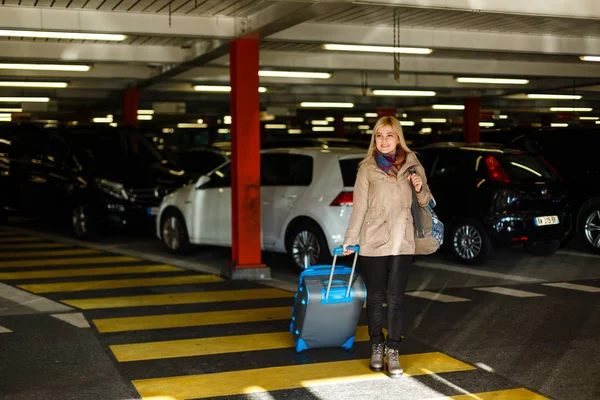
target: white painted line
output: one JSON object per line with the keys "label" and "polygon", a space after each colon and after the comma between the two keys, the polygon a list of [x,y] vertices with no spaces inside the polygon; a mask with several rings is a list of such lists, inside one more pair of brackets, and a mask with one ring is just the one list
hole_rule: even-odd
{"label": "white painted line", "polygon": [[587,286],[587,285],[574,284],[566,282],[561,282],[557,283],[546,283],[542,285],[553,287],[568,289],[579,291],[594,293],[596,293],[600,292],[600,288],[598,287]]}
{"label": "white painted line", "polygon": [[472,301],[469,299],[452,296],[434,292],[426,291],[417,291],[413,292],[406,292],[406,295],[422,298],[434,301],[437,301],[445,303],[450,303],[463,302]]}
{"label": "white painted line", "polygon": [[74,309],[63,304],[58,303],[43,297],[35,295],[25,291],[0,283],[0,297],[42,313],[65,312],[73,311]]}
{"label": "white painted line", "polygon": [[11,333],[12,331],[4,327],[0,326],[0,333]]}
{"label": "white painted line", "polygon": [[597,254],[580,252],[565,250],[560,250],[556,252],[556,254],[561,255],[572,256],[589,258],[593,258],[600,259],[600,255]]}
{"label": "white painted line", "polygon": [[501,287],[486,287],[482,288],[473,288],[476,290],[515,297],[519,297],[523,298],[528,297],[540,297],[545,296],[544,294],[536,293],[525,291],[520,290]]}
{"label": "white painted line", "polygon": [[416,266],[426,268],[442,270],[485,277],[492,278],[496,278],[515,281],[525,283],[537,283],[542,282],[542,280],[534,278],[488,271],[477,269],[457,266],[434,262],[418,262]]}
{"label": "white painted line", "polygon": [[58,319],[68,323],[76,327],[81,328],[91,328],[88,322],[85,318],[82,313],[68,313],[66,314],[52,314],[51,316]]}

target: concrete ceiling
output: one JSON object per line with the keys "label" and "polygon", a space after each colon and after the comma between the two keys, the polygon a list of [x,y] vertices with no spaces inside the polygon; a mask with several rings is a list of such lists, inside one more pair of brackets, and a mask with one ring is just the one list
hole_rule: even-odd
{"label": "concrete ceiling", "polygon": [[[66,115],[84,106],[94,107],[94,112],[100,115],[119,110],[118,97],[123,89],[133,86],[141,87],[141,108],[150,108],[154,102],[187,102],[188,116],[221,115],[228,110],[228,94],[195,93],[194,84],[227,85],[229,80],[227,46],[230,39],[250,34],[261,39],[260,69],[327,72],[332,74],[331,79],[305,79],[261,78],[261,85],[268,89],[261,96],[262,106],[294,110],[301,101],[347,101],[355,103],[355,109],[345,113],[373,111],[378,107],[391,107],[432,116],[449,113],[431,110],[431,104],[462,104],[466,97],[482,97],[482,107],[505,114],[548,111],[550,107],[583,107],[600,108],[600,64],[580,60],[582,55],[600,55],[600,3],[596,0],[553,0],[550,8],[546,0],[380,0],[374,1],[314,0],[3,0],[0,9],[0,30],[77,32],[127,35],[123,41],[93,40],[37,39],[15,35],[0,37],[0,63],[65,63],[91,65],[88,72],[33,71],[0,69],[0,80],[67,81],[70,85],[65,89],[0,88],[0,96],[47,96],[51,98],[50,112]],[[426,55],[400,54],[400,82],[394,79],[392,54],[325,50],[325,43],[380,46],[392,46],[394,42],[394,14],[398,19],[398,35],[401,47],[424,47],[434,50]],[[460,83],[455,80],[458,76],[529,79],[528,85],[500,85]],[[421,90],[436,91],[436,97],[393,97],[372,95],[375,89]],[[577,94],[583,97],[579,100],[530,100],[524,93]],[[43,107],[37,106],[30,109],[42,114]]]}

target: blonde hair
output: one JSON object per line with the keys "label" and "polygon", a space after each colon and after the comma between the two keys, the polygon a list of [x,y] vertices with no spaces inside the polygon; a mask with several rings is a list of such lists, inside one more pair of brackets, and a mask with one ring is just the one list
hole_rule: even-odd
{"label": "blonde hair", "polygon": [[405,152],[407,154],[412,152],[407,145],[404,136],[402,128],[400,122],[396,117],[392,116],[384,116],[379,119],[373,128],[373,132],[368,150],[365,158],[359,163],[359,167],[366,163],[370,159],[371,159],[376,148],[375,140],[376,136],[380,129],[385,127],[390,126],[396,135],[398,140],[398,144]]}

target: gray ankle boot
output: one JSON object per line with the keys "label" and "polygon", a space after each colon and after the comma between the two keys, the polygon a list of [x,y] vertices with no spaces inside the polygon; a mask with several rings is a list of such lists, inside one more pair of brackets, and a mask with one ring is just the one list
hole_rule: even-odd
{"label": "gray ankle boot", "polygon": [[370,369],[377,372],[383,371],[384,363],[384,344],[373,344],[372,349],[370,363]]}
{"label": "gray ankle boot", "polygon": [[403,373],[403,369],[399,361],[399,351],[394,349],[387,348],[386,351],[387,360],[386,358],[388,372],[392,378],[400,377]]}

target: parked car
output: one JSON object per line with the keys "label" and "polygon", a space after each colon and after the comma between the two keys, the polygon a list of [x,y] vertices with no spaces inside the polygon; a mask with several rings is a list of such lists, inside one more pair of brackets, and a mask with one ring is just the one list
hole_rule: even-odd
{"label": "parked car", "polygon": [[551,254],[558,250],[560,243],[571,231],[571,220],[568,205],[565,184],[551,166],[539,156],[493,144],[440,143],[418,149],[418,156],[428,174],[428,182],[437,203],[435,210],[441,220],[448,228],[445,244],[460,261],[472,264],[482,264],[496,246],[510,244],[523,244],[534,254]]}
{"label": "parked car", "polygon": [[[291,148],[261,150],[261,195],[262,203],[261,222],[262,248],[269,251],[288,253],[295,264],[300,268],[330,261],[333,249],[341,245],[352,209],[353,189],[359,162],[364,158],[365,149],[351,148],[333,148],[312,147],[295,149]],[[161,203],[156,222],[156,234],[171,252],[180,252],[187,250],[191,244],[206,244],[224,246],[231,246],[231,200],[230,161],[222,165],[199,179],[196,184],[181,188],[166,196]]]}
{"label": "parked car", "polygon": [[122,227],[151,223],[163,195],[187,183],[189,179],[185,172],[160,156],[146,139],[135,130],[124,128],[115,128],[98,124],[48,128],[37,124],[18,123],[4,126],[1,134],[8,167],[2,188],[7,194],[6,205],[31,214],[68,223],[74,235],[80,238],[92,237],[99,227]]}
{"label": "parked car", "polygon": [[546,129],[529,131],[516,138],[510,143],[511,147],[517,148],[540,154],[555,167],[559,175],[564,179],[568,192],[574,224],[574,233],[578,234],[589,250],[600,255],[600,166],[596,160],[596,154],[600,146],[600,129],[588,128],[566,128],[564,129]]}

